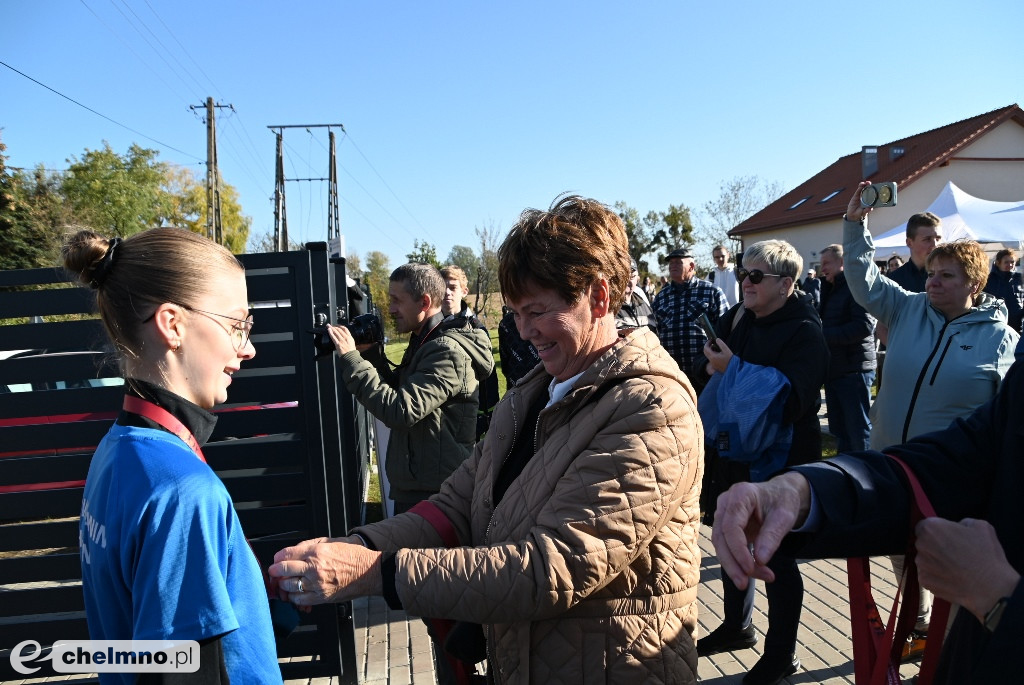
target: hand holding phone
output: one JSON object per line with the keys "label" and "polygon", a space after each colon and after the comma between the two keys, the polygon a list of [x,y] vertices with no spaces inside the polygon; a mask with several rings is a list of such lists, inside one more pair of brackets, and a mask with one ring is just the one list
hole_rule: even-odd
{"label": "hand holding phone", "polygon": [[714,328],[709,319],[706,313],[701,313],[697,319],[698,324],[700,325],[704,333],[710,342],[712,350],[716,352],[721,352],[721,348],[717,345],[715,341],[717,338]]}

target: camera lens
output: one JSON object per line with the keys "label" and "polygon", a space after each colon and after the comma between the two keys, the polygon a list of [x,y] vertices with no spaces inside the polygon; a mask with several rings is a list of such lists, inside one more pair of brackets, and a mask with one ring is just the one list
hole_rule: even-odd
{"label": "camera lens", "polygon": [[862,206],[867,207],[873,207],[879,200],[879,193],[878,188],[874,185],[870,185],[862,190],[860,198]]}

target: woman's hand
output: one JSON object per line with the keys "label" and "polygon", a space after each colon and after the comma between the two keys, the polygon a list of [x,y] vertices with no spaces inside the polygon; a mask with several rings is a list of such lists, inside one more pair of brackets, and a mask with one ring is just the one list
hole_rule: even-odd
{"label": "woman's hand", "polygon": [[866,187],[871,185],[870,181],[862,181],[857,187],[853,195],[848,204],[846,214],[846,218],[851,221],[859,222],[865,216],[873,210],[870,208],[866,208],[861,205],[860,198],[861,191]]}
{"label": "woman's hand", "polygon": [[703,352],[708,361],[709,365],[715,372],[724,373],[730,361],[734,355],[730,349],[722,339],[716,338],[714,342],[719,347],[719,351],[715,351],[711,345],[712,341],[708,341],[703,348]]}
{"label": "woman's hand", "polygon": [[381,573],[381,552],[368,549],[362,545],[339,540],[333,541],[321,538],[304,542],[281,550],[275,555],[274,564],[269,567],[268,573],[279,589],[283,598],[299,606],[346,601],[357,597],[382,594],[383,588]]}

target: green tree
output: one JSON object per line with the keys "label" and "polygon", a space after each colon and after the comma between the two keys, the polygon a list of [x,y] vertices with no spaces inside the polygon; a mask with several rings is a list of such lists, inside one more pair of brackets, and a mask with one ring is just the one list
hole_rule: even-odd
{"label": "green tree", "polygon": [[[192,170],[186,167],[168,167],[162,189],[165,196],[162,206],[168,208],[168,215],[162,217],[162,224],[185,228],[201,235],[207,235],[207,203],[205,179],[197,179]],[[220,187],[221,223],[223,244],[236,255],[245,251],[249,236],[252,219],[242,213],[237,189],[227,183],[221,182]]]}
{"label": "green tree", "polygon": [[614,206],[618,215],[623,222],[626,232],[630,256],[637,262],[639,273],[646,274],[650,272],[647,255],[656,249],[664,239],[664,231],[660,214],[651,210],[645,217],[641,218],[639,212],[622,201],[617,201]]}
{"label": "green tree", "polygon": [[52,266],[56,263],[64,227],[71,222],[64,209],[59,190],[59,176],[48,174],[40,167],[31,174],[20,171],[12,171],[6,165],[5,145],[0,141],[0,249],[0,269],[20,269]]}
{"label": "green tree", "polygon": [[442,268],[436,253],[436,247],[432,244],[426,241],[421,242],[415,238],[413,250],[406,255],[409,262],[431,264],[438,268]]}
{"label": "green tree", "polygon": [[388,256],[384,252],[378,251],[369,251],[366,256],[365,282],[369,289],[373,304],[381,310],[385,331],[390,337],[395,334],[394,325],[387,313],[389,304],[388,291],[391,269]]}
{"label": "green tree", "polygon": [[86,150],[81,159],[72,156],[62,186],[63,194],[76,216],[98,231],[125,237],[160,224],[162,218],[172,213],[167,194],[163,189],[167,174],[167,165],[155,160],[159,152],[132,144],[125,156],[118,155],[105,140],[101,150]]}
{"label": "green tree", "polygon": [[466,274],[471,287],[475,284],[479,264],[479,260],[472,247],[460,245],[454,245],[449,252],[446,263],[455,265],[461,268]]}

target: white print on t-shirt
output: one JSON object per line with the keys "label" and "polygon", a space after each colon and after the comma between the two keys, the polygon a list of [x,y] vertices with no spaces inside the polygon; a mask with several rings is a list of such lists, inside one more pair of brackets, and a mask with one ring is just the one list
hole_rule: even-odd
{"label": "white print on t-shirt", "polygon": [[83,498],[83,502],[81,514],[80,535],[79,541],[82,558],[86,564],[91,564],[91,558],[89,547],[82,538],[82,532],[88,530],[89,541],[95,544],[99,544],[101,548],[105,549],[107,542],[105,525],[96,520],[90,513],[88,500]]}

